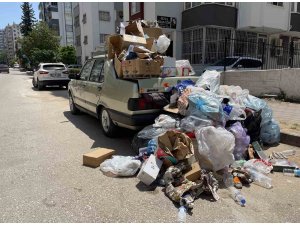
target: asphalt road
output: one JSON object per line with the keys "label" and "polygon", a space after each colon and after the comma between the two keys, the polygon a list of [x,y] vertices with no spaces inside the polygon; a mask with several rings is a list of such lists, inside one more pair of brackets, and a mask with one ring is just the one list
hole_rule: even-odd
{"label": "asphalt road", "polygon": [[[133,155],[130,146],[131,132],[122,131],[123,135],[117,139],[109,139],[102,135],[98,121],[91,116],[85,115],[74,116],[69,113],[67,94],[66,89],[50,88],[42,91],[38,91],[32,88],[31,81],[32,77],[12,69],[10,74],[0,74],[0,222],[168,222],[177,222],[177,208],[164,194],[161,187],[149,188],[140,183],[137,178],[113,178],[104,176],[98,168],[94,169],[82,166],[82,154],[95,147],[104,147],[116,149],[118,155]],[[273,189],[268,190],[253,184],[248,188],[243,186],[242,192],[247,200],[247,206],[242,208],[231,199],[226,189],[220,189],[218,192],[222,199],[217,202],[212,201],[210,196],[203,195],[195,201],[195,206],[192,214],[187,216],[187,222],[300,222],[300,197],[299,190],[300,178],[286,177],[279,173],[270,174],[273,181]],[[284,150],[291,146],[282,146]]]}

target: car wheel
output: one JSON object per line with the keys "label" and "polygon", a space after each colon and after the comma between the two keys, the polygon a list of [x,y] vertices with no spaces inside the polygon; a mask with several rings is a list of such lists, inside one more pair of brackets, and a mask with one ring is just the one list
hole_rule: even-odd
{"label": "car wheel", "polygon": [[42,90],[44,87],[38,79],[37,81],[37,86],[38,90]]}
{"label": "car wheel", "polygon": [[80,113],[80,111],[76,106],[73,99],[71,92],[69,95],[69,102],[70,112],[74,115],[75,115]]}
{"label": "car wheel", "polygon": [[37,84],[34,79],[33,77],[32,80],[32,84],[34,88],[37,88]]}
{"label": "car wheel", "polygon": [[108,112],[106,108],[102,108],[100,112],[100,113],[99,117],[102,130],[104,134],[108,137],[115,137],[117,133],[117,127],[113,122],[110,117]]}

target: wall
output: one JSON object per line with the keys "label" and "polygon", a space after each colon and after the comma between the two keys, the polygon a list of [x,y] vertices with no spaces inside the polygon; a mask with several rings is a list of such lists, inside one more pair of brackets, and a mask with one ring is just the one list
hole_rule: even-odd
{"label": "wall", "polygon": [[300,99],[300,69],[282,69],[278,70],[269,70],[247,71],[228,71],[222,74],[221,83],[225,85],[231,85],[240,86],[244,89],[248,89],[252,95],[258,96],[262,96],[264,94],[280,94],[284,93],[288,99],[291,99],[299,101]]}
{"label": "wall", "polygon": [[284,2],[282,7],[272,5],[265,2],[260,2],[262,3],[256,2],[257,3],[249,2],[243,2],[239,3],[238,12],[238,29],[260,28],[259,32],[265,32],[288,31],[289,27],[290,6],[288,2]]}

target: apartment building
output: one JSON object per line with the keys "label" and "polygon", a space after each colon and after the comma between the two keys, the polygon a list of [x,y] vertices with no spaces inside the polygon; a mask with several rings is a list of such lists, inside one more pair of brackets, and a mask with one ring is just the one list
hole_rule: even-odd
{"label": "apartment building", "polygon": [[4,29],[0,29],[0,51],[4,51],[5,49],[4,42],[4,38],[5,32],[4,34]]}
{"label": "apartment building", "polygon": [[168,56],[172,56],[177,58],[181,58],[182,52],[182,48],[181,46],[182,42],[181,27],[182,19],[181,14],[184,8],[183,2],[132,2],[128,3],[124,2],[123,4],[124,8],[124,21],[132,20],[137,19],[144,19],[150,21],[157,21],[160,27],[162,27],[164,33],[171,41],[170,46],[166,53]]}
{"label": "apartment building", "polygon": [[21,37],[20,27],[19,24],[12,23],[14,24],[10,25],[7,25],[4,30],[4,44],[7,55],[8,61],[9,61],[15,58],[17,50],[20,49],[20,46],[17,41],[19,37]]}
{"label": "apartment building", "polygon": [[60,45],[63,46],[67,46],[74,45],[73,19],[73,4],[75,3],[69,2],[40,2],[39,7],[40,12],[39,17],[41,20],[46,22],[50,28],[56,32],[61,38],[60,41]]}
{"label": "apartment building", "polygon": [[[300,3],[278,2],[247,2],[233,3],[235,2],[219,3],[185,2],[182,14],[182,58],[186,58],[190,60],[192,64],[201,66],[213,63],[224,56],[224,43],[225,39],[234,39],[243,40],[255,43],[260,43],[264,42],[268,44],[274,43],[277,45],[287,46],[290,41],[298,41],[300,37]],[[248,52],[260,50],[246,45],[240,46],[230,46],[233,55],[235,53],[234,49],[241,48],[246,48]],[[278,61],[275,56],[273,60]]]}
{"label": "apartment building", "polygon": [[75,39],[75,43],[77,59],[77,63],[83,64],[87,58],[104,51],[105,45],[105,39],[107,35],[112,34],[117,32],[117,28],[123,19],[123,7],[122,3],[106,2],[80,2],[74,3],[73,14]]}

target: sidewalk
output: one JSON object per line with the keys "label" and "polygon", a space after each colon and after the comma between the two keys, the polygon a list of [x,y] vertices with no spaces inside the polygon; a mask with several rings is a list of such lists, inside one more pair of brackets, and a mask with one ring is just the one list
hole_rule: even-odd
{"label": "sidewalk", "polygon": [[265,99],[270,107],[272,108],[273,112],[273,117],[279,122],[281,131],[281,142],[284,143],[293,145],[298,146],[300,146],[300,104],[294,103],[284,102],[272,99]]}

